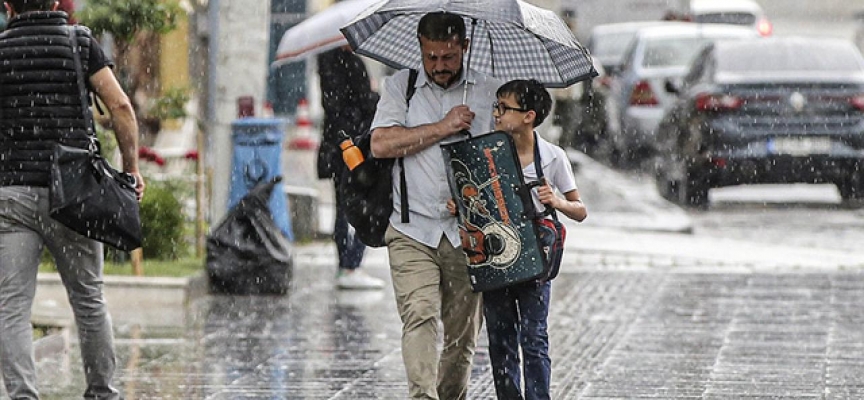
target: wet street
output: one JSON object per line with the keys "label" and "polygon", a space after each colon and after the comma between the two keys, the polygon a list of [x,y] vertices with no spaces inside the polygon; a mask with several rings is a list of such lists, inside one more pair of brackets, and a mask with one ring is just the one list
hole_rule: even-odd
{"label": "wet street", "polygon": [[[624,178],[584,163],[576,177],[593,213],[584,225],[569,224],[564,267],[554,283],[550,328],[554,399],[696,398],[707,399],[759,398],[838,399],[864,398],[864,308],[864,253],[856,245],[862,241],[862,210],[837,207],[832,188],[732,189],[713,193],[710,209],[697,211],[667,208],[650,195],[651,182]],[[285,297],[203,296],[190,304],[180,325],[117,324],[118,384],[129,399],[404,399],[407,392],[400,353],[400,327],[391,290],[364,292],[334,290],[335,255],[333,245],[321,243],[298,247],[291,292]],[[44,359],[39,365],[44,398],[69,399],[81,395],[83,378],[73,336],[71,352]],[[476,356],[470,399],[494,399],[484,334]],[[369,250],[363,266],[370,274],[389,280],[385,249]],[[692,223],[692,234],[678,233],[675,227],[686,219]],[[671,229],[658,230],[657,221],[666,221]]]}

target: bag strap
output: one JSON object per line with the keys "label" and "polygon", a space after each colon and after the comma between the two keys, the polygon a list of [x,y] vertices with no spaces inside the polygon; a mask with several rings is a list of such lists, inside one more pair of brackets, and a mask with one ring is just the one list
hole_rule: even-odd
{"label": "bag strap", "polygon": [[419,72],[415,69],[411,69],[409,72],[408,85],[406,89],[406,105],[410,105],[410,101],[415,93],[416,89],[415,85],[418,78]]}
{"label": "bag strap", "polygon": [[[545,183],[545,178],[543,172],[541,159],[538,142],[539,142],[539,138],[535,130],[534,135],[534,161],[535,171],[537,175],[538,179],[541,183]],[[556,210],[552,207],[546,206],[550,211],[552,217],[557,223],[558,219]]]}
{"label": "bag strap", "polygon": [[67,26],[73,56],[73,60],[76,74],[77,87],[78,86],[82,112],[85,122],[87,133],[91,140],[91,151],[97,152],[98,147],[98,140],[95,132],[93,116],[89,109],[88,95],[88,91],[85,84],[83,70],[81,61],[80,52],[75,26]]}
{"label": "bag strap", "polygon": [[[407,191],[407,183],[405,175],[405,171],[403,158],[399,156],[398,161],[400,169],[400,182],[401,216],[402,223],[409,223],[409,211]],[[419,73],[417,69],[411,69],[409,72],[408,84],[406,90],[406,114],[409,107],[410,109],[410,102],[416,90],[416,83]]]}

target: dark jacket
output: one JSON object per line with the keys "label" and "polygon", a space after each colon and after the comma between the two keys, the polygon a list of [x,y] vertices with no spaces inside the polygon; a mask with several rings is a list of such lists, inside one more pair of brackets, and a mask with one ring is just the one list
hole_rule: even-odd
{"label": "dark jacket", "polygon": [[317,165],[318,177],[322,179],[332,177],[344,168],[339,145],[343,132],[353,138],[363,134],[368,131],[375,113],[378,96],[371,88],[369,77],[363,61],[351,51],[338,48],[320,54],[317,59],[324,116],[321,142],[319,148]]}
{"label": "dark jacket", "polygon": [[[75,71],[71,43],[68,36],[67,15],[63,12],[28,12],[17,16],[9,21],[8,29],[0,34],[0,186],[15,185],[48,186],[50,160],[54,144],[58,142],[83,148],[89,143]],[[87,75],[89,48],[93,40],[84,28],[79,28],[78,40],[83,70]]]}

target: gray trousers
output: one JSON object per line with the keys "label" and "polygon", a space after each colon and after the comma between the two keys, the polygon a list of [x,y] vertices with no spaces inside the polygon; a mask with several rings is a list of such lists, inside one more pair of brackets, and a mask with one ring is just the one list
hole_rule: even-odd
{"label": "gray trousers", "polygon": [[90,399],[116,399],[120,397],[112,382],[116,364],[111,323],[102,291],[103,252],[101,243],[77,234],[49,217],[48,188],[19,186],[0,187],[0,365],[7,393],[13,399],[38,399],[32,342],[31,310],[36,288],[38,266],[43,247],[47,247],[55,260],[58,272],[66,289],[77,327],[87,387],[83,397]]}

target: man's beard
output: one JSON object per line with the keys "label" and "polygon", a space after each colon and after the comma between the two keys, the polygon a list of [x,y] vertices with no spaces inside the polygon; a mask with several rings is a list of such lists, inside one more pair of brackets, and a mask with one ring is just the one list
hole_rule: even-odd
{"label": "man's beard", "polygon": [[[452,85],[460,78],[462,69],[455,72],[447,70],[443,71],[433,71],[432,77],[436,84],[440,84],[438,86],[449,87]],[[440,76],[449,76],[449,79],[443,85],[438,82],[436,78]]]}

